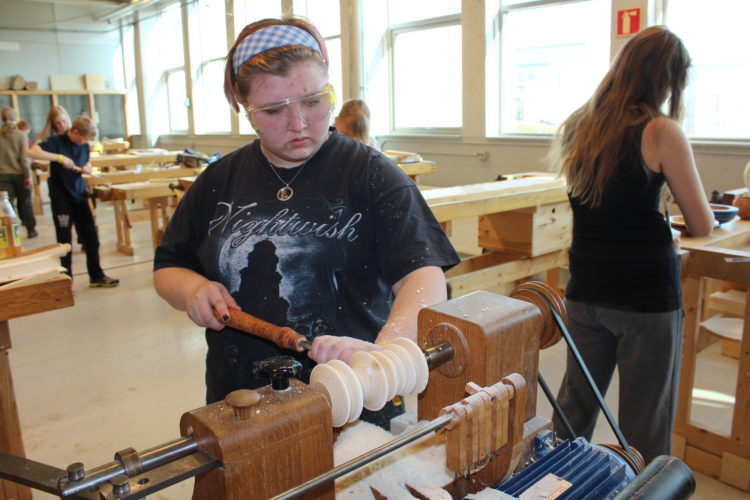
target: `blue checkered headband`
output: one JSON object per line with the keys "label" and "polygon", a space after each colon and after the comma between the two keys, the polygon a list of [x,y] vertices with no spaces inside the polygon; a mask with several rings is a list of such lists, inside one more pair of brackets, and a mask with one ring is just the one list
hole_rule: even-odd
{"label": "blue checkered headband", "polygon": [[260,53],[273,48],[279,47],[296,45],[309,47],[322,54],[319,44],[311,34],[303,29],[288,25],[273,25],[253,32],[240,42],[233,55],[233,68],[236,76],[239,69],[247,60]]}

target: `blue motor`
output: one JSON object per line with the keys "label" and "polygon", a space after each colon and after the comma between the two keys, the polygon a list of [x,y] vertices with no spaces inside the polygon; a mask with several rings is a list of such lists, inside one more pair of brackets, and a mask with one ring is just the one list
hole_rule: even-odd
{"label": "blue motor", "polygon": [[536,461],[509,479],[499,485],[496,489],[511,496],[518,497],[550,473],[572,484],[557,500],[603,500],[612,498],[636,477],[636,473],[624,459],[610,449],[589,443],[585,438],[578,438],[572,441],[565,440],[553,448],[547,447],[551,440],[551,433],[542,433],[535,441],[535,457]]}

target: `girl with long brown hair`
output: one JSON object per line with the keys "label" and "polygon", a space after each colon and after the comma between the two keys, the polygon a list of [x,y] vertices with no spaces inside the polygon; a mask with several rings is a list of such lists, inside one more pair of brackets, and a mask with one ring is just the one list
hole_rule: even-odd
{"label": "girl with long brown hair", "polygon": [[[642,30],[625,45],[590,100],[563,122],[549,158],[566,178],[574,217],[572,246],[569,250],[570,276],[565,295],[570,331],[600,391],[605,393],[617,365],[620,378],[619,424],[627,440],[648,460],[670,452],[679,374],[683,316],[680,285],[680,263],[673,244],[669,223],[659,209],[661,189],[667,183],[692,235],[708,235],[714,223],[687,138],[678,125],[690,59],[680,39],[664,27],[655,26]],[[590,439],[598,414],[598,406],[571,354],[558,399],[576,434]],[[556,429],[564,433],[556,418]]]}

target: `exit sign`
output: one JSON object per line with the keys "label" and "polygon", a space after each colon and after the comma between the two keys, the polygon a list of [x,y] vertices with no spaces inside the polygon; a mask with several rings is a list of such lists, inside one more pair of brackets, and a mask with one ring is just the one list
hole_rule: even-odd
{"label": "exit sign", "polygon": [[640,31],[642,15],[642,8],[630,8],[630,9],[617,10],[617,36],[625,36],[632,35]]}

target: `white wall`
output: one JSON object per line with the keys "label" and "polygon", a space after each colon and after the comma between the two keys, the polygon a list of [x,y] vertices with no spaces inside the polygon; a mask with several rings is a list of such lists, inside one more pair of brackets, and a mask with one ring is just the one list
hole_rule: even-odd
{"label": "white wall", "polygon": [[[17,0],[3,0],[0,4],[0,42],[9,42],[0,45],[0,79],[8,83],[16,75],[21,75],[26,81],[37,81],[40,91],[49,89],[49,74],[80,75],[88,73],[105,75],[107,88],[115,89],[115,64],[123,65],[119,51],[119,32],[110,25],[93,20],[91,7],[73,4],[55,4]],[[61,21],[65,31],[55,31],[54,26]]]}

